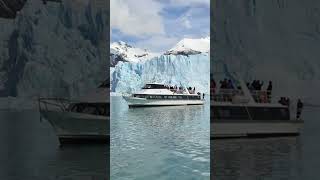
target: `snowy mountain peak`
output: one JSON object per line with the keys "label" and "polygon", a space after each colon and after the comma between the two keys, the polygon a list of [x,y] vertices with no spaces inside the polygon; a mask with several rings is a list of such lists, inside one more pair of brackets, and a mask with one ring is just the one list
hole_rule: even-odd
{"label": "snowy mountain peak", "polygon": [[204,53],[209,53],[210,49],[210,36],[206,36],[208,37],[197,39],[185,38],[178,42],[175,46],[165,53],[167,55],[171,54],[176,55],[188,55]]}
{"label": "snowy mountain peak", "polygon": [[[122,41],[117,41],[119,42],[115,42],[111,43],[110,48],[111,56],[115,56],[114,58],[118,59],[116,60],[119,61],[136,62],[142,62],[150,59],[158,55],[158,54],[150,52],[149,53],[146,49],[142,49],[134,47]],[[112,63],[116,63],[118,62],[114,62]]]}

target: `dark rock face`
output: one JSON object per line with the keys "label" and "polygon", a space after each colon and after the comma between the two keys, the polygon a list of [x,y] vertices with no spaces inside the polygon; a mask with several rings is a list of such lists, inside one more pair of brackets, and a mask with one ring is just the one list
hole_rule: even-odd
{"label": "dark rock face", "polygon": [[119,61],[126,62],[128,62],[124,57],[118,54],[116,54],[110,53],[110,67],[115,67]]}
{"label": "dark rock face", "polygon": [[303,1],[297,0],[270,0],[266,1],[250,0],[217,0],[211,3],[212,8],[211,21],[211,69],[213,73],[219,70],[218,65],[226,66],[233,71],[240,72],[241,76],[246,80],[251,80],[255,78],[259,78],[263,80],[274,80],[279,86],[290,87],[294,82],[298,90],[302,85],[298,83],[310,81],[302,86],[316,85],[320,78],[320,61],[318,60],[320,56],[319,45],[320,47],[320,1],[314,0],[307,0]]}
{"label": "dark rock face", "polygon": [[200,51],[196,51],[191,49],[190,50],[180,51],[176,51],[170,50],[172,51],[167,51],[167,52],[163,54],[165,55],[181,55],[189,57],[187,56],[192,55],[201,54],[201,53]]}

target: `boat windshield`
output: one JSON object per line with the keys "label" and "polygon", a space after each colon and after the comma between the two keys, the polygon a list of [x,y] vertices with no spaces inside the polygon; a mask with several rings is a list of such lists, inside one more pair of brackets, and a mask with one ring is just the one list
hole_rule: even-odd
{"label": "boat windshield", "polygon": [[73,112],[88,114],[104,116],[108,116],[110,115],[109,110],[109,104],[107,103],[74,103],[76,104],[71,104],[69,108],[70,111]]}
{"label": "boat windshield", "polygon": [[159,84],[147,84],[142,88],[145,89],[167,89],[165,85]]}

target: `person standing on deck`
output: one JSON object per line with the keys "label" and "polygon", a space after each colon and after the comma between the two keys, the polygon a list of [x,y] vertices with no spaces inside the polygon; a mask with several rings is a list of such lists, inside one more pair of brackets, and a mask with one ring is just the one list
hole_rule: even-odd
{"label": "person standing on deck", "polygon": [[268,97],[267,96],[268,99],[269,104],[271,101],[272,87],[273,89],[272,85],[272,81],[269,81],[269,83],[267,89],[267,95]]}
{"label": "person standing on deck", "polygon": [[212,95],[215,94],[215,93],[216,89],[215,91],[216,87],[216,83],[214,79],[212,79],[210,84],[210,88],[211,92]]}
{"label": "person standing on deck", "polygon": [[297,115],[296,116],[297,120],[300,120],[301,113],[303,108],[303,104],[300,99],[298,99],[297,106]]}

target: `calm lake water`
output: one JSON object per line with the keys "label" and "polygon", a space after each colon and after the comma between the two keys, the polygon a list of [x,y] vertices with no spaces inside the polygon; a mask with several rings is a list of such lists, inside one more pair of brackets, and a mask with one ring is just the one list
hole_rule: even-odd
{"label": "calm lake water", "polygon": [[320,163],[320,145],[318,141],[320,137],[320,109],[316,109],[306,108],[303,113],[303,117],[305,121],[303,131],[300,137],[269,138],[265,139],[249,139],[227,140],[219,140],[211,141],[212,155],[211,154],[212,167],[212,179],[223,180],[303,180],[311,180],[318,179]]}
{"label": "calm lake water", "polygon": [[79,180],[106,179],[106,168],[110,166],[107,164],[109,156],[108,150],[109,146],[103,145],[71,145],[59,147],[59,143],[50,125],[45,120],[41,122],[39,120],[39,112],[30,111],[20,112],[0,111],[0,138],[1,142],[0,155],[0,180],[13,180],[58,179],[69,180],[74,179]]}
{"label": "calm lake water", "polygon": [[210,127],[209,123],[210,112],[209,103],[204,106],[159,107],[135,108],[129,108],[123,98],[113,96],[111,99],[111,141],[110,149],[111,171],[111,180],[157,180],[181,180],[187,180],[192,179],[199,180],[203,179],[207,180],[210,179],[210,141],[209,135]]}
{"label": "calm lake water", "polygon": [[[111,180],[124,179],[187,179],[209,179],[210,172],[209,127],[209,106],[167,107],[128,109],[124,101],[119,97],[112,97],[111,143]],[[45,121],[39,123],[39,113],[32,111],[17,112],[13,111],[0,111],[0,141],[2,145],[0,149],[0,180],[69,179],[85,180],[96,179],[106,179],[109,146],[99,145],[83,145],[59,147],[59,143],[50,125]],[[212,179],[223,180],[281,180],[313,180],[318,178],[320,163],[320,145],[318,141],[320,134],[320,114],[319,109],[306,108],[303,115],[305,120],[302,136],[294,137],[258,139],[218,140],[211,141],[212,153],[211,159]]]}

